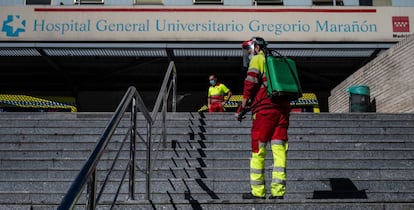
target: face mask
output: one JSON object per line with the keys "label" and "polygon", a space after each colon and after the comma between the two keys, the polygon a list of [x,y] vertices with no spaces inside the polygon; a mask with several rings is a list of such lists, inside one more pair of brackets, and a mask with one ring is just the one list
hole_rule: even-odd
{"label": "face mask", "polygon": [[216,81],[214,80],[210,80],[209,83],[214,86],[216,83]]}

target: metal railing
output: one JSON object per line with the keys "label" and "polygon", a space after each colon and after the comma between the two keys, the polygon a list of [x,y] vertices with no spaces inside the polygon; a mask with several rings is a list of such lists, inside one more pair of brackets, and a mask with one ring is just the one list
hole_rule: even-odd
{"label": "metal railing", "polygon": [[[87,198],[85,208],[91,210],[96,208],[111,174],[122,151],[123,146],[129,136],[130,141],[129,150],[129,159],[111,205],[111,210],[114,206],[127,173],[129,171],[128,196],[128,200],[135,200],[135,184],[137,164],[136,163],[136,138],[139,134],[137,132],[137,117],[138,109],[145,119],[147,135],[146,138],[146,164],[145,173],[146,189],[145,196],[146,200],[151,200],[151,177],[153,160],[151,159],[152,143],[152,128],[159,112],[162,112],[162,139],[163,145],[166,145],[166,125],[167,101],[172,88],[172,112],[176,112],[176,68],[172,60],[169,65],[166,73],[153,109],[150,114],[142,99],[135,87],[129,87],[100,138],[96,146],[85,163],[60,203],[57,210],[73,209],[77,204],[79,199],[82,195],[87,185],[86,194]],[[111,140],[129,106],[131,110],[130,125],[114,158],[111,166],[108,170],[105,178],[100,187],[100,191],[97,195],[97,166],[107,146]]]}

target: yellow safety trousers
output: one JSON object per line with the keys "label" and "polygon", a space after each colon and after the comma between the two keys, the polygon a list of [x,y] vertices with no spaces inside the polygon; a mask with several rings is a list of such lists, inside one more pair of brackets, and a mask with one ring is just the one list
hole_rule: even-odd
{"label": "yellow safety trousers", "polygon": [[[272,143],[271,147],[273,158],[273,165],[271,187],[271,194],[274,196],[284,196],[286,189],[286,154],[288,146],[287,142],[279,140],[272,140],[271,143]],[[265,175],[265,160],[267,151],[266,150],[266,145],[259,145],[259,153],[252,153],[252,157],[250,161],[250,182],[253,195],[260,197],[266,196]]]}

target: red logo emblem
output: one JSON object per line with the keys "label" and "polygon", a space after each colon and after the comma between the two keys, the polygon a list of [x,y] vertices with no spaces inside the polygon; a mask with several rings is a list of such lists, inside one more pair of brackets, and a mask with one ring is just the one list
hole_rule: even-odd
{"label": "red logo emblem", "polygon": [[393,18],[392,16],[393,28],[393,32],[410,32],[409,25],[409,17],[407,16],[394,16]]}

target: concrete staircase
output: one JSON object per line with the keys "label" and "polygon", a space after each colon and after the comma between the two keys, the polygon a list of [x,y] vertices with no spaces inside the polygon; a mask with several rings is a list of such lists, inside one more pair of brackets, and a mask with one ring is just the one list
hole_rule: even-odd
{"label": "concrete staircase", "polygon": [[[152,177],[152,202],[145,201],[145,175],[141,172],[137,172],[136,200],[127,200],[127,183],[123,186],[115,209],[273,209],[388,209],[414,209],[414,114],[347,113],[343,114],[328,114],[292,113],[289,131],[289,142],[287,179],[287,192],[285,199],[276,201],[266,199],[259,201],[241,199],[241,194],[249,191],[250,126],[252,122],[248,119],[240,123],[234,120],[233,113],[195,113],[167,113],[167,129],[168,137],[165,149],[158,143],[153,146],[161,150],[152,152],[155,159]],[[0,113],[0,209],[56,209],[62,198],[92,150],[113,113]],[[112,200],[116,187],[115,182],[121,177],[129,155],[125,146],[125,153],[121,155],[121,162],[116,165],[114,173],[101,200],[104,204],[98,209],[109,209],[108,202]],[[126,131],[129,116],[126,116],[103,157],[103,161],[98,168],[103,169],[109,168],[113,157]],[[137,166],[139,170],[145,168],[145,145],[139,140],[137,148],[138,162]],[[268,152],[266,178],[270,181],[271,165],[271,153]],[[142,117],[138,117],[139,133],[146,133]],[[99,178],[104,180],[104,174],[98,173]],[[154,129],[153,133],[160,133],[160,129]],[[81,198],[79,203],[84,203],[85,198]],[[77,209],[84,208],[80,204]]]}

